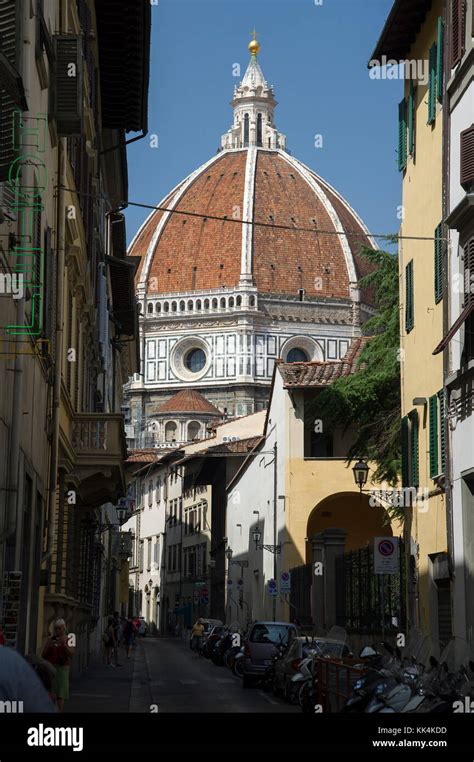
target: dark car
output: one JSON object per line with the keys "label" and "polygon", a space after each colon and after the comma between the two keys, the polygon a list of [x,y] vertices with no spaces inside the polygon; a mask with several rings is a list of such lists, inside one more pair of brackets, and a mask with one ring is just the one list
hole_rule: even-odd
{"label": "dark car", "polygon": [[257,679],[262,677],[272,662],[272,658],[279,646],[287,647],[298,634],[296,626],[285,622],[274,622],[256,621],[250,627],[244,645],[243,688],[250,687]]}

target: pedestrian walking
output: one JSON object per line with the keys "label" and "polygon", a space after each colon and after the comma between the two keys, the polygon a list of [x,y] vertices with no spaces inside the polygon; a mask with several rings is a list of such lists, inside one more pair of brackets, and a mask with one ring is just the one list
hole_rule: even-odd
{"label": "pedestrian walking", "polygon": [[24,713],[51,713],[58,710],[51,700],[46,689],[29,663],[13,648],[3,647],[0,650],[0,702],[11,701],[21,701]]}
{"label": "pedestrian walking", "polygon": [[116,667],[123,666],[118,662],[119,648],[120,644],[122,640],[122,624],[120,618],[119,612],[114,612],[113,623],[114,644],[113,649],[114,662]]}
{"label": "pedestrian walking", "polygon": [[126,620],[123,633],[127,659],[129,659],[134,642],[135,638],[135,629],[131,614],[129,615]]}
{"label": "pedestrian walking", "polygon": [[204,626],[202,622],[202,619],[198,619],[194,625],[191,632],[191,646],[192,650],[196,651],[199,656],[200,647],[204,633]]}
{"label": "pedestrian walking", "polygon": [[55,621],[53,629],[53,635],[48,638],[43,649],[42,656],[44,659],[52,664],[56,671],[54,682],[54,693],[56,697],[58,707],[61,712],[64,708],[64,702],[69,699],[69,678],[70,668],[75,650],[68,642],[68,637],[65,620],[59,619]]}

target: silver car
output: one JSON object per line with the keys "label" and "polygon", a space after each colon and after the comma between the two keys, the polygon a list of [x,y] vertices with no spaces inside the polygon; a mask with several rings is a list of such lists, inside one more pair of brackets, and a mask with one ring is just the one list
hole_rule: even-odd
{"label": "silver car", "polygon": [[298,634],[296,626],[285,622],[256,621],[250,627],[244,645],[243,688],[248,688],[259,678],[263,676],[265,672],[271,664],[274,654],[279,646],[288,646]]}

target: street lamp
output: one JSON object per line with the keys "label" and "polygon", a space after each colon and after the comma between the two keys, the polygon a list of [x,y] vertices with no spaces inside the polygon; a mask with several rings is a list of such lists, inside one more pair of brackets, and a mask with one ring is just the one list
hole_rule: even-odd
{"label": "street lamp", "polygon": [[259,545],[262,537],[262,533],[259,527],[257,526],[254,530],[252,534],[253,539],[255,543],[256,550],[258,550]]}
{"label": "street lamp", "polygon": [[354,475],[354,479],[356,484],[359,488],[361,493],[362,493],[363,488],[367,482],[368,476],[369,468],[366,462],[362,460],[359,460],[352,469]]}
{"label": "street lamp", "polygon": [[225,550],[226,559],[227,558],[229,562],[232,558],[233,554],[233,550],[229,547]]}

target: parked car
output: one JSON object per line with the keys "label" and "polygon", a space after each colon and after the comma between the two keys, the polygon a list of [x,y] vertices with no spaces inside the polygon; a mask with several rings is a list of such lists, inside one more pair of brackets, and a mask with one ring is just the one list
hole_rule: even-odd
{"label": "parked car", "polygon": [[272,663],[272,659],[279,645],[287,648],[298,635],[297,626],[284,622],[276,622],[256,621],[250,627],[244,645],[243,688],[248,688],[257,680],[263,676],[268,668]]}
{"label": "parked car", "polygon": [[293,677],[297,672],[303,659],[313,655],[317,652],[317,648],[316,643],[306,636],[300,636],[294,638],[291,644],[283,657],[275,663],[273,688],[275,695],[281,694],[289,699],[291,689],[294,688],[291,681]]}
{"label": "parked car", "polygon": [[148,626],[144,617],[140,615],[139,620],[139,624],[138,635],[142,637],[146,637],[148,630]]}

